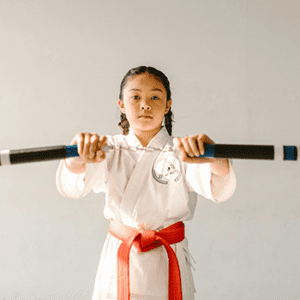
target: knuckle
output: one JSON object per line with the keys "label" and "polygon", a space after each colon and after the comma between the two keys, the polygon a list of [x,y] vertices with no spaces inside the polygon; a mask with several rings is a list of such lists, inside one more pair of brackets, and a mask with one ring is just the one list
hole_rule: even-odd
{"label": "knuckle", "polygon": [[88,136],[86,136],[85,141],[86,144],[90,144],[91,140],[92,139]]}
{"label": "knuckle", "polygon": [[93,145],[97,144],[97,143],[99,139],[97,137],[93,136],[90,140],[91,141]]}
{"label": "knuckle", "polygon": [[80,133],[76,134],[75,138],[79,141],[80,141],[84,139],[84,134],[83,133]]}
{"label": "knuckle", "polygon": [[94,141],[98,141],[99,140],[99,136],[97,134],[93,134],[92,137],[92,138]]}

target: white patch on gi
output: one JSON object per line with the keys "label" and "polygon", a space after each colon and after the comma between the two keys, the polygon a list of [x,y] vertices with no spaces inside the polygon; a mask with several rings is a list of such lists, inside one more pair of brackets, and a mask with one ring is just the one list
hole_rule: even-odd
{"label": "white patch on gi", "polygon": [[161,158],[156,161],[152,168],[152,174],[154,179],[158,182],[162,184],[168,184],[170,180],[174,180],[174,182],[176,182],[180,179],[181,175],[180,162],[180,158],[176,156],[172,155],[168,155]]}

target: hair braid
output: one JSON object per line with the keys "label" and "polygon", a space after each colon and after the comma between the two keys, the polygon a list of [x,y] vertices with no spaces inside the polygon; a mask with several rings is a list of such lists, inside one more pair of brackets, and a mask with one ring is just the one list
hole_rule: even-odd
{"label": "hair braid", "polygon": [[120,118],[121,120],[118,124],[119,127],[121,128],[123,136],[124,135],[128,135],[129,131],[129,128],[130,126],[125,114],[121,113]]}
{"label": "hair braid", "polygon": [[174,117],[173,113],[170,108],[167,114],[166,114],[164,118],[165,126],[170,136],[172,136],[172,122],[174,122],[172,117]]}

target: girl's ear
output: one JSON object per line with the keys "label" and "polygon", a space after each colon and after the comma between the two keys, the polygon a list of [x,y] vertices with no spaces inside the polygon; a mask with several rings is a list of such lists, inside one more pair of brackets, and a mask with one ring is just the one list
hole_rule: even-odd
{"label": "girl's ear", "polygon": [[122,113],[126,113],[125,112],[124,102],[123,101],[119,99],[118,102],[118,104]]}
{"label": "girl's ear", "polygon": [[166,110],[165,114],[167,114],[168,113],[170,109],[172,104],[172,100],[170,99],[168,100],[167,101],[166,106]]}

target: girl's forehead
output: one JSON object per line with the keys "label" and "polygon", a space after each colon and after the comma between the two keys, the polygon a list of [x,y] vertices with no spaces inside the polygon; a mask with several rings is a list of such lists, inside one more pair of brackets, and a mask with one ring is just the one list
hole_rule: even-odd
{"label": "girl's forehead", "polygon": [[136,75],[133,76],[128,78],[126,84],[125,89],[130,90],[130,89],[139,88],[149,88],[153,89],[155,88],[165,90],[163,85],[160,80],[160,79],[153,75],[148,73],[145,73]]}

